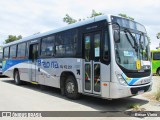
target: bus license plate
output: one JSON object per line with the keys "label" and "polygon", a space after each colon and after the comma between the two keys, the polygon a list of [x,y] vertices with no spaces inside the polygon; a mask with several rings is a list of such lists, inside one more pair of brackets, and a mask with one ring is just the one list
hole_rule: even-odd
{"label": "bus license plate", "polygon": [[140,90],[139,92],[138,90],[138,94],[143,94],[144,92],[144,90]]}

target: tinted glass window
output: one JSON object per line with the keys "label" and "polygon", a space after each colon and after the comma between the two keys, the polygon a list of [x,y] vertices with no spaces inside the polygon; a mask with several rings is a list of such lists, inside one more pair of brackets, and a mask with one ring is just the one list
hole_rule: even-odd
{"label": "tinted glass window", "polygon": [[26,55],[28,58],[29,54],[29,42],[27,42],[26,45]]}
{"label": "tinted glass window", "polygon": [[91,41],[91,36],[90,35],[86,35],[85,38],[85,61],[88,62],[89,62],[91,58],[90,59],[91,56],[91,52],[90,54],[91,50],[91,45],[90,47]]}
{"label": "tinted glass window", "polygon": [[54,54],[54,46],[55,36],[49,36],[51,37],[44,38],[42,39],[41,50],[41,56],[53,56]]}
{"label": "tinted glass window", "polygon": [[96,62],[100,61],[100,34],[98,33],[94,35],[94,61],[98,61]]}
{"label": "tinted glass window", "polygon": [[17,53],[17,57],[24,58],[25,58],[26,47],[26,43],[20,43],[22,44],[18,44]]}
{"label": "tinted glass window", "polygon": [[5,47],[7,48],[4,48],[4,59],[8,59],[9,53],[9,47]]}
{"label": "tinted glass window", "polygon": [[156,52],[154,53],[153,54],[153,60],[160,60],[160,52]]}
{"label": "tinted glass window", "polygon": [[56,50],[55,49],[56,53],[55,51],[56,56],[75,56],[76,54],[76,50],[77,46],[76,46],[77,44],[78,34],[77,30],[73,29],[74,30],[69,30],[64,32],[58,33],[56,36],[55,46]]}
{"label": "tinted glass window", "polygon": [[10,58],[12,59],[16,57],[16,47],[17,49],[16,45],[12,46],[10,48]]}

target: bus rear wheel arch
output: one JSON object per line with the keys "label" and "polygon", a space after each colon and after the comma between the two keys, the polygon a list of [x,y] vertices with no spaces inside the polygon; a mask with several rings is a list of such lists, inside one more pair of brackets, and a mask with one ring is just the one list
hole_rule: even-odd
{"label": "bus rear wheel arch", "polygon": [[60,86],[62,95],[64,95],[68,98],[73,99],[78,99],[80,97],[80,93],[78,93],[78,85],[74,75],[72,74],[74,73],[69,72],[65,72],[63,73],[62,73],[60,82]]}

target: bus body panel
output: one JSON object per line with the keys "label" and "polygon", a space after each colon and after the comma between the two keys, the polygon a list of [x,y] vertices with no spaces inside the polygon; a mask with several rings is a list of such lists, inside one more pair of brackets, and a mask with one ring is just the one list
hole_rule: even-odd
{"label": "bus body panel", "polygon": [[[79,80],[77,79],[82,79],[82,70],[81,63],[82,65],[82,60],[78,58],[43,58],[37,60],[37,65],[40,73],[39,73],[41,77],[40,76],[39,80],[43,78],[45,82],[44,83],[45,85],[55,87],[60,88],[60,77],[62,73],[62,72],[66,71],[64,72],[72,72],[75,76],[76,79]],[[43,84],[43,81],[42,83],[38,81],[41,84]],[[80,72],[80,73],[77,72],[81,71]],[[78,80],[77,83],[79,83]]]}
{"label": "bus body panel", "polygon": [[4,61],[3,62],[3,74],[7,76],[9,76],[13,78],[14,78],[13,74],[15,69],[18,69],[20,74],[21,75],[23,80],[25,81],[29,81],[30,80],[28,76],[29,75],[28,72],[29,68],[30,70],[29,64],[29,60],[6,60]]}

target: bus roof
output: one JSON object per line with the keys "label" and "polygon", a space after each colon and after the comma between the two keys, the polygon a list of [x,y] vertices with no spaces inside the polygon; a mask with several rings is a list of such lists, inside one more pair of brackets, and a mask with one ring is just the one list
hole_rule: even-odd
{"label": "bus roof", "polygon": [[61,28],[53,30],[46,32],[33,35],[23,38],[17,41],[12,42],[4,45],[2,46],[4,47],[12,45],[23,42],[30,40],[31,40],[45,36],[53,34],[59,32],[70,29],[74,28],[87,24],[103,20],[106,20],[104,19],[108,20],[109,23],[110,21],[110,16],[112,15],[102,15],[92,18],[90,18],[86,20],[71,24]]}

